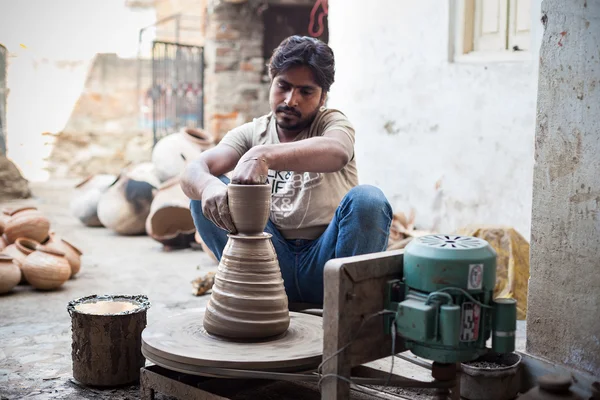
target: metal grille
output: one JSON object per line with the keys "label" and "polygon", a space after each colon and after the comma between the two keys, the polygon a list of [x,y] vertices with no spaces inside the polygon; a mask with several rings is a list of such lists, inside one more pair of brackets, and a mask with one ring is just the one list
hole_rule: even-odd
{"label": "metal grille", "polygon": [[204,55],[202,47],[165,42],[155,41],[152,47],[152,100],[153,132],[155,145],[162,138],[183,128],[204,128]]}
{"label": "metal grille", "polygon": [[6,154],[6,109],[7,87],[7,65],[8,51],[4,46],[0,45],[0,154]]}

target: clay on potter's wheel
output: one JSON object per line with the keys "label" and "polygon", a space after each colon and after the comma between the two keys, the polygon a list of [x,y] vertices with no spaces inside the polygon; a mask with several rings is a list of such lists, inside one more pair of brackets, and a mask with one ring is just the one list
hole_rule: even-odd
{"label": "clay on potter's wheel", "polygon": [[204,320],[204,327],[210,334],[232,339],[259,339],[279,335],[288,329],[290,321],[287,297],[275,250],[270,239],[271,235],[266,233],[254,236],[230,235],[217,270],[210,300],[207,305]]}
{"label": "clay on potter's wheel", "polygon": [[323,341],[322,318],[317,316],[302,313],[290,312],[290,327],[286,332],[272,339],[255,342],[245,342],[226,340],[208,334],[202,325],[203,311],[192,309],[148,326],[142,333],[142,352],[145,357],[156,364],[175,371],[201,375],[202,369],[208,367],[271,371],[304,371],[316,368],[321,361]]}
{"label": "clay on potter's wheel", "polygon": [[264,230],[269,218],[270,212],[271,188],[270,184],[252,185],[228,184],[228,203],[233,223],[239,234],[252,235],[261,234]]}

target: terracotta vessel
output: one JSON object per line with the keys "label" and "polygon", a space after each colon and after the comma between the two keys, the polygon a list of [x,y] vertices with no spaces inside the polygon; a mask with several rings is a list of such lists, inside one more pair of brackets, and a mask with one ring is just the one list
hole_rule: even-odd
{"label": "terracotta vessel", "polygon": [[[6,247],[2,252],[12,257],[14,262],[22,269],[23,262],[27,256],[33,252],[40,243],[32,239],[23,238],[19,238],[12,244]],[[26,284],[27,282],[25,276],[21,272],[20,284]]]}
{"label": "terracotta vessel", "polygon": [[22,207],[9,212],[10,218],[5,226],[4,235],[9,243],[14,243],[15,240],[21,237],[29,238],[41,242],[47,240],[50,227],[50,222],[43,214],[34,207]]}
{"label": "terracotta vessel", "polygon": [[6,293],[12,290],[19,282],[21,278],[21,271],[18,265],[14,262],[12,257],[8,255],[0,253],[0,294]]}
{"label": "terracotta vessel", "polygon": [[154,147],[152,153],[152,162],[156,169],[158,178],[163,182],[180,175],[184,168],[186,163],[199,157],[202,152],[212,147],[214,144],[212,137],[206,132],[200,129],[186,129],[186,130],[169,135],[160,140]]}
{"label": "terracotta vessel", "polygon": [[106,227],[122,235],[136,235],[145,233],[145,222],[149,214],[155,190],[160,184],[154,173],[154,168],[151,163],[143,163],[132,168],[125,170],[113,184],[100,197],[97,210],[99,220]]}
{"label": "terracotta vessel", "polygon": [[38,245],[35,250],[25,258],[21,267],[23,273],[26,279],[33,287],[43,290],[52,290],[58,288],[70,278],[71,274],[71,268],[65,254],[59,251],[54,250],[42,245]]}
{"label": "terracotta vessel", "polygon": [[166,246],[178,248],[189,247],[194,240],[195,227],[189,206],[190,202],[189,198],[184,194],[179,184],[179,177],[173,178],[161,185],[152,202],[149,215],[146,221],[146,232],[154,239]]}
{"label": "terracotta vessel", "polygon": [[1,236],[4,232],[6,225],[10,219],[10,210],[6,208],[1,211],[0,212],[0,234]]}
{"label": "terracotta vessel", "polygon": [[210,300],[207,305],[204,320],[204,327],[209,334],[227,338],[244,340],[261,339],[281,334],[288,329],[290,321],[287,298],[275,250],[271,242],[271,235],[267,233],[253,236],[230,235],[222,256],[215,279]]}
{"label": "terracotta vessel", "polygon": [[98,217],[97,212],[98,203],[101,196],[116,180],[117,176],[106,174],[96,174],[88,177],[75,186],[75,190],[70,202],[70,208],[71,214],[80,220],[84,225],[92,227],[101,227],[102,225]]}
{"label": "terracotta vessel", "polygon": [[79,249],[69,242],[63,238],[59,237],[55,232],[51,232],[49,240],[43,244],[44,246],[57,251],[64,253],[66,258],[69,263],[71,270],[71,279],[80,271],[81,265],[81,257],[82,253]]}
{"label": "terracotta vessel", "polygon": [[4,235],[1,235],[0,238],[0,252],[8,246],[9,244]]}
{"label": "terracotta vessel", "polygon": [[228,203],[232,219],[239,235],[256,235],[262,233],[268,221],[270,213],[271,189],[270,184],[254,185],[250,185],[228,184]]}

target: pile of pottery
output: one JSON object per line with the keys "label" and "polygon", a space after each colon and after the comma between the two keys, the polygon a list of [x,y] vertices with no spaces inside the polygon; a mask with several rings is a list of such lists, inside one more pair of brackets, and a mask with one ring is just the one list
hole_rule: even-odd
{"label": "pile of pottery", "polygon": [[50,230],[50,221],[36,207],[22,207],[13,209],[4,209],[0,214],[0,293],[10,292],[18,283],[29,284],[37,289],[50,290],[58,288],[80,271],[81,263],[81,251],[64,239],[60,237]]}
{"label": "pile of pottery", "polygon": [[120,235],[136,235],[147,234],[164,245],[173,248],[188,247],[195,239],[195,229],[189,208],[189,200],[180,188],[179,177],[188,162],[197,158],[204,151],[213,146],[213,141],[210,135],[199,129],[186,129],[162,138],[155,146],[152,153],[152,162],[143,163],[125,168],[119,176],[97,175],[87,178],[77,186],[70,206],[72,214],[87,226],[103,226]]}

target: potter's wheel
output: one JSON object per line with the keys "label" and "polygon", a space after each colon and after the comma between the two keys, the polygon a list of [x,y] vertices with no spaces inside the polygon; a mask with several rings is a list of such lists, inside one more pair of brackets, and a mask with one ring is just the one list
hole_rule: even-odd
{"label": "potter's wheel", "polygon": [[321,317],[302,313],[290,312],[290,327],[285,333],[272,339],[259,342],[234,342],[209,335],[203,327],[204,311],[191,310],[149,326],[142,333],[142,353],[149,360],[158,365],[175,371],[203,376],[208,371],[220,368],[268,371],[302,371],[316,368],[321,361],[323,336]]}

